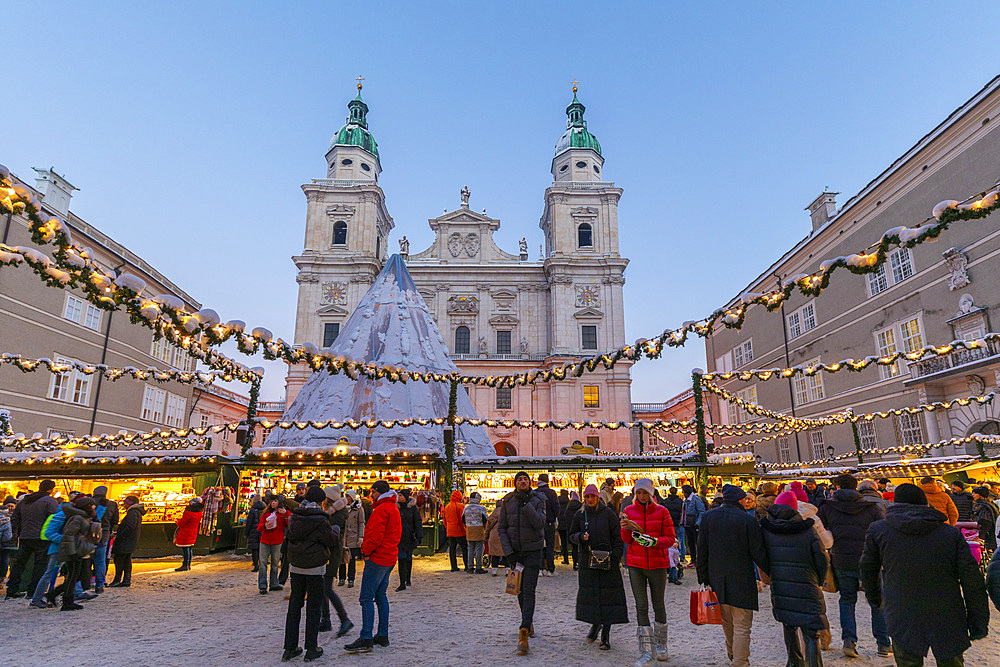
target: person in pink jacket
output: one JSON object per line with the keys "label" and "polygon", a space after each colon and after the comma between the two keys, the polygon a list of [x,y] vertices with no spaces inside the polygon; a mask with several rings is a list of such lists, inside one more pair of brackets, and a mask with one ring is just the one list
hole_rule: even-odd
{"label": "person in pink jacket", "polygon": [[[635,601],[638,626],[637,631],[641,654],[637,664],[646,664],[654,660],[664,661],[668,659],[667,640],[668,630],[664,600],[665,589],[670,565],[669,549],[675,542],[675,533],[669,511],[655,501],[653,482],[648,479],[638,479],[633,490],[634,502],[623,509],[620,525],[623,542],[627,543],[626,564],[629,569],[629,579]],[[647,588],[652,599],[655,625],[650,627]]]}

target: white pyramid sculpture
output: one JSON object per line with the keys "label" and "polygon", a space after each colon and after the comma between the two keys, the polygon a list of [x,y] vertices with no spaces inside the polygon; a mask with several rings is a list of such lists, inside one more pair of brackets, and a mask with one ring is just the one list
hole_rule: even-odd
{"label": "white pyramid sculpture", "polygon": [[[380,363],[428,373],[448,374],[458,370],[449,355],[444,339],[400,256],[393,255],[350,317],[329,349],[332,354],[359,361]],[[444,417],[448,416],[450,384],[446,382],[393,382],[362,377],[355,381],[346,375],[318,371],[309,378],[283,417],[285,421],[395,419]],[[262,446],[288,448],[326,448],[335,446],[342,437],[366,451],[383,452],[395,449],[432,449],[444,454],[443,426],[415,426],[410,427],[342,429],[274,429]],[[460,424],[455,440],[464,443],[465,454],[473,457],[494,455],[495,451],[484,428]],[[457,416],[473,418],[477,416],[467,392],[460,388],[457,394]]]}

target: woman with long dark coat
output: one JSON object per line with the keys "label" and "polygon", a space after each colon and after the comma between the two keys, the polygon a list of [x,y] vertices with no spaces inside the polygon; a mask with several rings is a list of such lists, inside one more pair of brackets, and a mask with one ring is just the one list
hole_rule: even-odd
{"label": "woman with long dark coat", "polygon": [[[589,642],[595,641],[600,631],[602,650],[609,650],[611,624],[628,624],[628,611],[620,565],[624,550],[617,514],[603,502],[595,485],[589,485],[585,491],[583,507],[572,516],[569,531],[569,542],[579,546],[579,584],[576,605],[576,619],[592,625],[587,637]],[[591,568],[591,551],[610,551],[610,568],[606,570]]]}
{"label": "woman with long dark coat", "polygon": [[[825,627],[825,601],[821,587],[829,565],[827,556],[813,528],[813,519],[805,519],[798,513],[796,496],[790,491],[779,494],[761,522],[764,543],[770,566],[772,609],[773,615],[783,626],[789,666],[822,667],[818,635]],[[805,647],[804,655],[797,636],[801,629]]]}

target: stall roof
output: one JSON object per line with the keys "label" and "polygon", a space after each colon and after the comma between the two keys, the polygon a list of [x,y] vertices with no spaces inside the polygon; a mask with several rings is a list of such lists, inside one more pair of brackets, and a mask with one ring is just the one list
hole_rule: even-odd
{"label": "stall roof", "polygon": [[84,463],[136,463],[148,465],[163,463],[232,462],[235,458],[204,450],[82,450],[63,450],[23,452],[0,452],[0,464],[17,465]]}
{"label": "stall roof", "polygon": [[559,455],[544,457],[521,456],[501,457],[460,457],[456,459],[460,468],[502,467],[549,468],[563,466],[578,467],[582,466],[597,467],[610,465],[620,467],[671,467],[686,468],[713,467],[712,463],[701,463],[696,452],[678,456],[605,455],[589,454]]}

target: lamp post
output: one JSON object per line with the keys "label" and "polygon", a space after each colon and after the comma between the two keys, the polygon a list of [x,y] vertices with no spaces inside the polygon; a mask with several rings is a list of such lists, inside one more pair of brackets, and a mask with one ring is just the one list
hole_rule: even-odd
{"label": "lamp post", "polygon": [[761,475],[766,475],[766,464],[763,460],[761,455],[759,453],[754,457],[757,464],[761,469]]}
{"label": "lamp post", "polygon": [[835,450],[834,446],[833,445],[829,445],[826,449],[828,454],[828,459],[832,460],[834,458]]}

